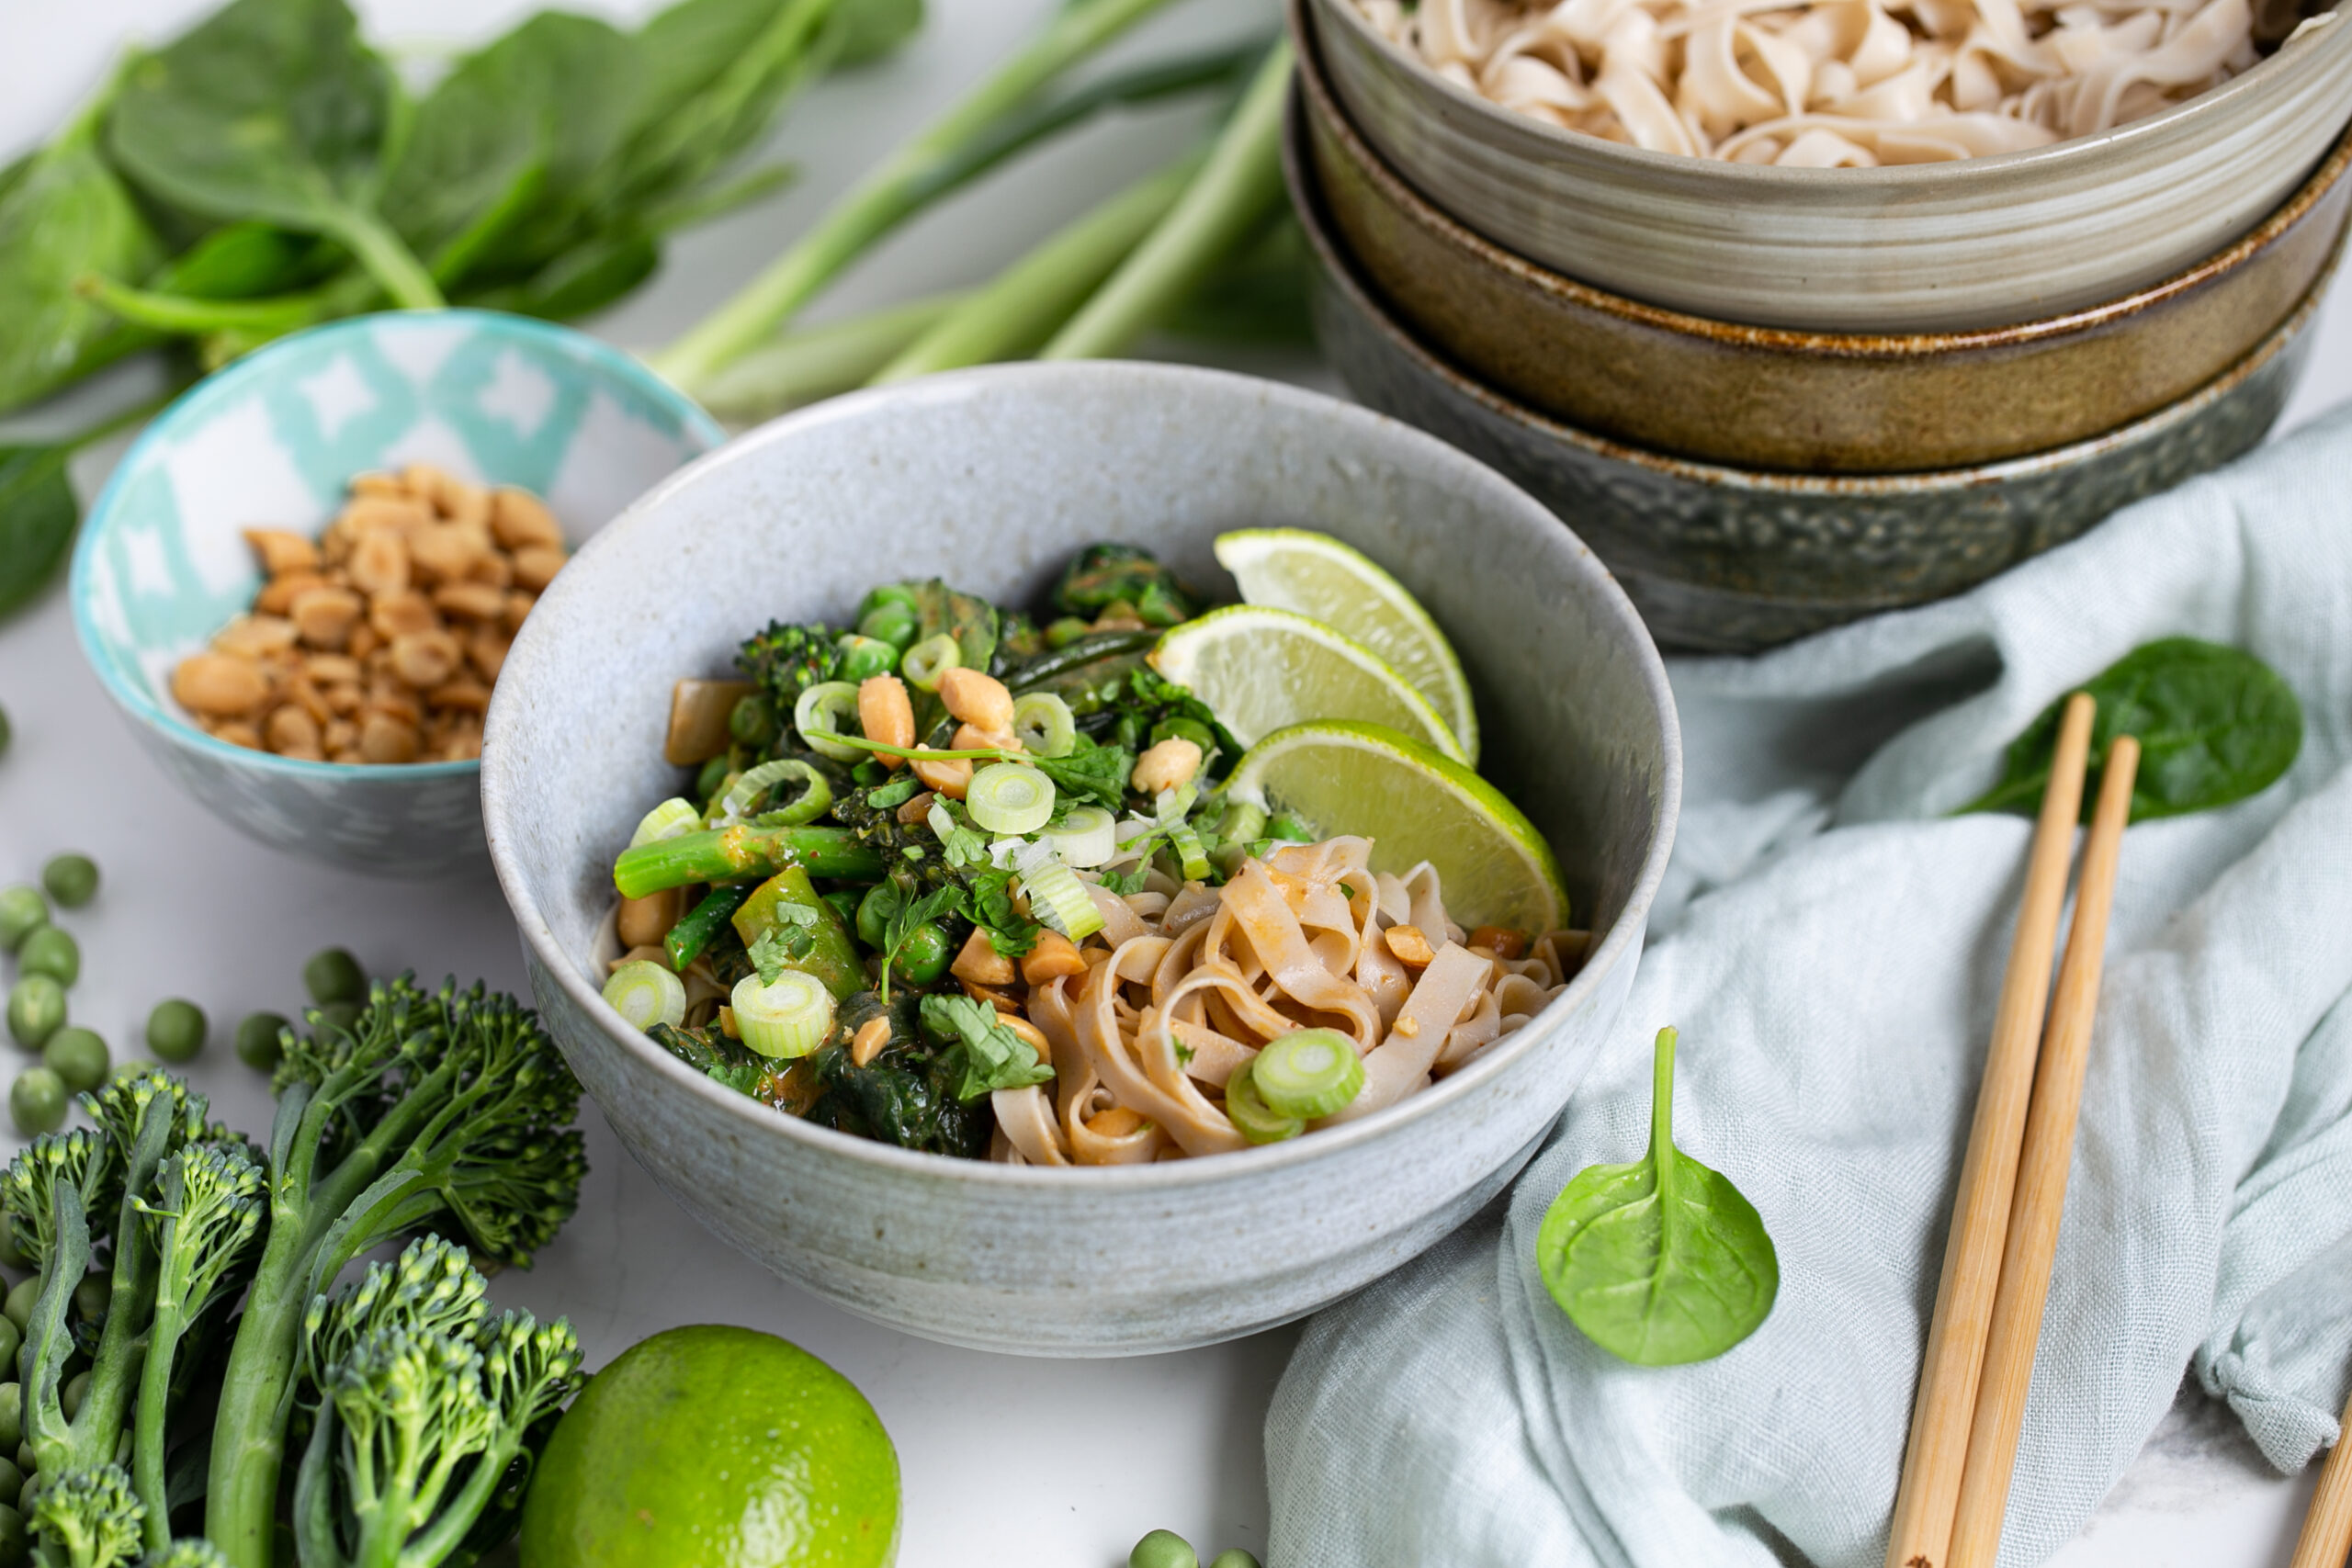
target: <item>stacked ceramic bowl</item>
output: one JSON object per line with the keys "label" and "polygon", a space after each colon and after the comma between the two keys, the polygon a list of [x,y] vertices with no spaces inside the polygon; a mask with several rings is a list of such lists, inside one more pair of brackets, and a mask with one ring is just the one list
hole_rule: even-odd
{"label": "stacked ceramic bowl", "polygon": [[2257,442],[2285,405],[2352,212],[2352,16],[2325,15],[2252,68],[2185,104],[2100,134],[2006,156],[1871,168],[1782,168],[1657,153],[1573,133],[1498,106],[1438,74],[1374,30],[1354,0],[1291,0],[1301,75],[1287,152],[1293,196],[1323,267],[1317,321],[1328,354],[1358,397],[1480,456],[1549,502],[1612,567],[1664,645],[1689,649],[1750,651],[1861,615],[1954,593],[2091,526],[2120,506],[2227,460]]}

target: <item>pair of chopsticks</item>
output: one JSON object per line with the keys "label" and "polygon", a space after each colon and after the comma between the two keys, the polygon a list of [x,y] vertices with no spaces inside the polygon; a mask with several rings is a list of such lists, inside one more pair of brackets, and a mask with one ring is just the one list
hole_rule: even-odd
{"label": "pair of chopsticks", "polygon": [[2141,751],[2136,739],[2120,736],[2110,748],[2082,860],[2074,919],[2052,991],[2051,967],[2087,773],[2095,701],[2077,693],[2064,710],[2052,773],[2030,847],[2026,884],[1965,1156],[1896,1504],[1886,1568],[1994,1568],[2063,1213],[2120,846]]}

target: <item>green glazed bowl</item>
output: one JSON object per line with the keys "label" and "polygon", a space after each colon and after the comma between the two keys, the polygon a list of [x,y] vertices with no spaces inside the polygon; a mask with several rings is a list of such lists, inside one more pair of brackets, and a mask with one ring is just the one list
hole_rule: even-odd
{"label": "green glazed bowl", "polygon": [[222,819],[265,843],[368,874],[438,875],[485,856],[477,761],[368,766],[295,760],[239,747],[207,735],[170,697],[171,670],[252,603],[262,578],[242,529],[272,525],[316,536],[339,508],[352,476],[425,460],[475,482],[520,485],[544,496],[575,545],[677,467],[724,442],[724,433],[701,410],[625,354],[576,332],[528,319],[475,310],[387,313],[332,323],[277,342],[201,382],[153,421],[117,469],[89,515],[74,556],[69,593],[78,640],[105,689],[163,769]]}

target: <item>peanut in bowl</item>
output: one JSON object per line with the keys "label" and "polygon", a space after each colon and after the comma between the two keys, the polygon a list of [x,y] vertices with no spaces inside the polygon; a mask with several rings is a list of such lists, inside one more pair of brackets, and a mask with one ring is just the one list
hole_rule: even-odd
{"label": "peanut in bowl", "polygon": [[622,353],[567,329],[490,312],[454,310],[363,317],[288,337],[208,379],[161,415],[125,458],[92,511],[74,554],[70,592],[78,637],[103,686],[164,769],[221,818],[264,842],[373,874],[434,876],[480,860],[484,852],[479,796],[480,722],[514,629],[568,549],[724,434],[699,409]]}

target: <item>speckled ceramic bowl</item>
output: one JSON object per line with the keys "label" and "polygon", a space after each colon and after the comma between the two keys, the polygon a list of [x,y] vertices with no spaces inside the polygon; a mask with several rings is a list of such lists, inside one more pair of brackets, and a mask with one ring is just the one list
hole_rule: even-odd
{"label": "speckled ceramic bowl", "polygon": [[[1661,663],[1627,600],[1593,556],[1533,499],[1457,451],[1396,422],[1328,398],[1231,375],[1170,367],[1098,363],[1010,367],[949,375],[840,399],[763,427],[665,483],[587,547],[547,594],[513,649],[490,716],[482,793],[492,858],[521,931],[539,1009],[568,1058],[634,1156],[681,1204],[718,1234],[789,1280],[866,1316],[929,1338],[1047,1356],[1174,1349],[1245,1334],[1309,1312],[1400,1264],[1463,1222],[1510,1179],[1569,1097],[1627,992],[1671,839],[1681,779],[1678,734]],[[608,868],[647,805],[678,787],[659,752],[673,679],[727,669],[736,638],[772,617],[842,619],[876,579],[924,570],[1003,600],[1033,599],[1077,547],[1107,537],[1148,546],[1204,587],[1231,592],[1209,550],[1216,533],[1254,524],[1327,529],[1368,551],[1417,592],[1455,639],[1480,705],[1487,767],[1558,850],[1580,922],[1601,937],[1592,960],[1537,1021],[1434,1089],[1345,1127],[1236,1155],[1147,1166],[1054,1170],[957,1160],[864,1141],[788,1117],[710,1082],[629,1028],[601,1000],[597,940],[613,901]]]}
{"label": "speckled ceramic bowl", "polygon": [[1299,69],[1307,146],[1334,233],[1376,294],[1418,337],[1449,361],[1535,411],[1596,434],[1702,460],[1797,472],[1883,473],[1952,468],[2046,451],[2112,431],[2189,395],[2241,360],[2301,304],[2327,264],[2352,212],[2352,135],[2273,214],[2236,243],[2142,291],[2068,314],[1976,333],[1920,334],[1825,333],[1736,325],[1645,305],[1540,268],[1482,239],[1426,201],[1378,159],[1340,114],[1311,51]]}
{"label": "speckled ceramic bowl", "polygon": [[1321,267],[1314,313],[1325,355],[1360,400],[1442,437],[1510,476],[1544,501],[1611,566],[1663,647],[1693,651],[1752,652],[1848,621],[1959,592],[2025,558],[2077,536],[2121,506],[2224,463],[2257,443],[2281,410],[2302,367],[2325,274],[2290,315],[2243,360],[2191,395],[2121,429],[2047,453],[1990,465],[1896,476],[1800,476],[1690,462],[1614,442],[1549,420],[1446,364],[1391,316],[1337,248],[1294,135],[1287,164],[1295,197]]}
{"label": "speckled ceramic bowl", "polygon": [[1574,278],[1654,304],[1727,321],[1845,333],[1969,331],[2051,317],[2134,293],[2224,248],[2277,208],[2324,156],[2352,115],[2352,17],[2341,10],[2243,75],[2170,110],[2095,135],[2026,152],[1952,163],[1828,171],[1747,165],[1652,152],[1579,135],[1502,108],[1445,80],[1377,35],[1351,0],[1306,0],[1305,10],[1349,118],[1392,167],[1458,220],[1505,249]]}
{"label": "speckled ceramic bowl", "polygon": [[622,353],[575,332],[527,319],[470,310],[381,314],[326,325],[279,341],[208,378],[162,413],[130,449],[91,511],[74,553],[70,591],[77,635],[103,685],[163,768],[217,815],[263,842],[367,873],[416,876],[437,875],[483,854],[478,762],[368,766],[307,761],[240,748],[206,734],[171,699],[171,669],[251,603],[262,579],[241,529],[260,525],[317,534],[337,511],[351,476],[426,460],[474,481],[520,485],[544,495],[573,541],[591,534],[661,478],[725,438],[707,415]]}

